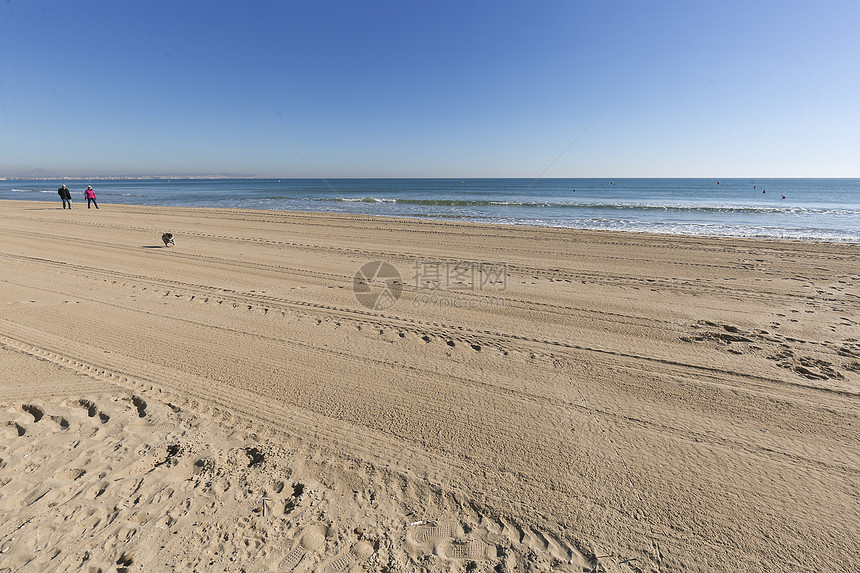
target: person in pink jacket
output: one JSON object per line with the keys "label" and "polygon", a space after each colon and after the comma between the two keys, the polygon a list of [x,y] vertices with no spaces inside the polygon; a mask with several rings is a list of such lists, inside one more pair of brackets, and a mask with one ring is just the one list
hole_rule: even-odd
{"label": "person in pink jacket", "polygon": [[94,207],[99,210],[94,192],[91,186],[88,186],[84,193],[84,195],[87,200],[87,206],[89,209],[91,203],[96,206]]}

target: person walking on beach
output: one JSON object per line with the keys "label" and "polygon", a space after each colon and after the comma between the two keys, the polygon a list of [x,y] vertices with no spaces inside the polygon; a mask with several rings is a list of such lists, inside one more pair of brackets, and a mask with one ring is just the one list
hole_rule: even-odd
{"label": "person walking on beach", "polygon": [[64,184],[58,189],[58,193],[62,201],[63,205],[63,209],[67,209],[66,208],[68,204],[68,209],[71,209],[71,194],[68,188]]}
{"label": "person walking on beach", "polygon": [[99,209],[94,192],[91,186],[88,186],[84,193],[84,195],[87,200],[87,206],[89,210],[91,202],[94,205],[96,209]]}

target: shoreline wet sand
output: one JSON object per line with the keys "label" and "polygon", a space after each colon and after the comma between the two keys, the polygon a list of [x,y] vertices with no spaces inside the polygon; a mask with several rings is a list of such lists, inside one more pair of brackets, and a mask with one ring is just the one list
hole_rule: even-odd
{"label": "shoreline wet sand", "polygon": [[[860,336],[860,251],[856,244],[669,236],[304,213],[102,205],[98,212],[36,202],[1,201],[0,217],[0,427],[4,431],[0,459],[0,570],[63,571],[74,567],[214,571],[746,571],[849,570],[858,559]],[[174,232],[177,246],[165,247],[159,237]]]}

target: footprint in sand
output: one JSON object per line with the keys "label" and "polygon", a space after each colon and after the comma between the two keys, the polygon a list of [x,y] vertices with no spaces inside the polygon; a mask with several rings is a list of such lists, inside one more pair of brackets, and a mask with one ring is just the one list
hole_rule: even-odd
{"label": "footprint in sand", "polygon": [[130,399],[135,408],[138,410],[138,416],[143,419],[146,415],[147,403],[143,399],[138,396],[134,395]]}
{"label": "footprint in sand", "polygon": [[16,433],[18,437],[23,437],[26,433],[26,429],[22,426],[16,422],[9,421],[5,424],[9,427],[14,429],[14,433]]}
{"label": "footprint in sand", "polygon": [[370,557],[374,551],[372,546],[368,543],[364,541],[360,541],[354,545],[346,552],[336,558],[325,566],[324,573],[341,573],[345,571],[352,565],[363,561]]}
{"label": "footprint in sand", "polygon": [[85,399],[79,399],[78,404],[87,410],[88,416],[92,418],[98,416],[102,424],[106,423],[110,420],[110,416],[105,413],[100,411],[97,407],[92,401]]}
{"label": "footprint in sand", "polygon": [[459,537],[460,533],[458,525],[453,522],[443,522],[433,525],[423,525],[416,528],[412,531],[412,536],[415,542],[419,544],[426,544],[439,539]]}
{"label": "footprint in sand", "polygon": [[298,543],[282,560],[279,566],[279,570],[288,571],[293,571],[307,554],[315,551],[321,547],[325,542],[325,529],[321,526],[313,526],[304,530]]}
{"label": "footprint in sand", "polygon": [[29,404],[24,404],[21,409],[33,416],[35,422],[39,422],[44,416],[44,412],[40,407]]}
{"label": "footprint in sand", "polygon": [[459,559],[468,559],[478,561],[492,559],[496,559],[496,547],[479,540],[470,540],[465,542],[442,543],[439,547],[440,554],[445,558],[454,560]]}

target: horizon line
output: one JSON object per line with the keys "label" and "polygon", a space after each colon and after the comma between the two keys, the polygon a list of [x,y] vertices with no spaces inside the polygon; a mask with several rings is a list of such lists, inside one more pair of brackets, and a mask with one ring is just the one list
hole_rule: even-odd
{"label": "horizon line", "polygon": [[0,176],[0,180],[35,181],[92,180],[283,180],[323,180],[392,179],[417,180],[426,179],[463,180],[509,179],[514,180],[564,180],[587,179],[627,180],[638,179],[712,179],[716,180],[759,179],[860,179],[860,176],[764,176],[760,175],[706,176],[581,176],[547,177],[508,176],[499,177],[487,176],[361,176],[315,177],[275,176],[228,174],[178,174],[174,175],[152,174],[128,174],[124,175],[66,175],[36,176],[8,175]]}

